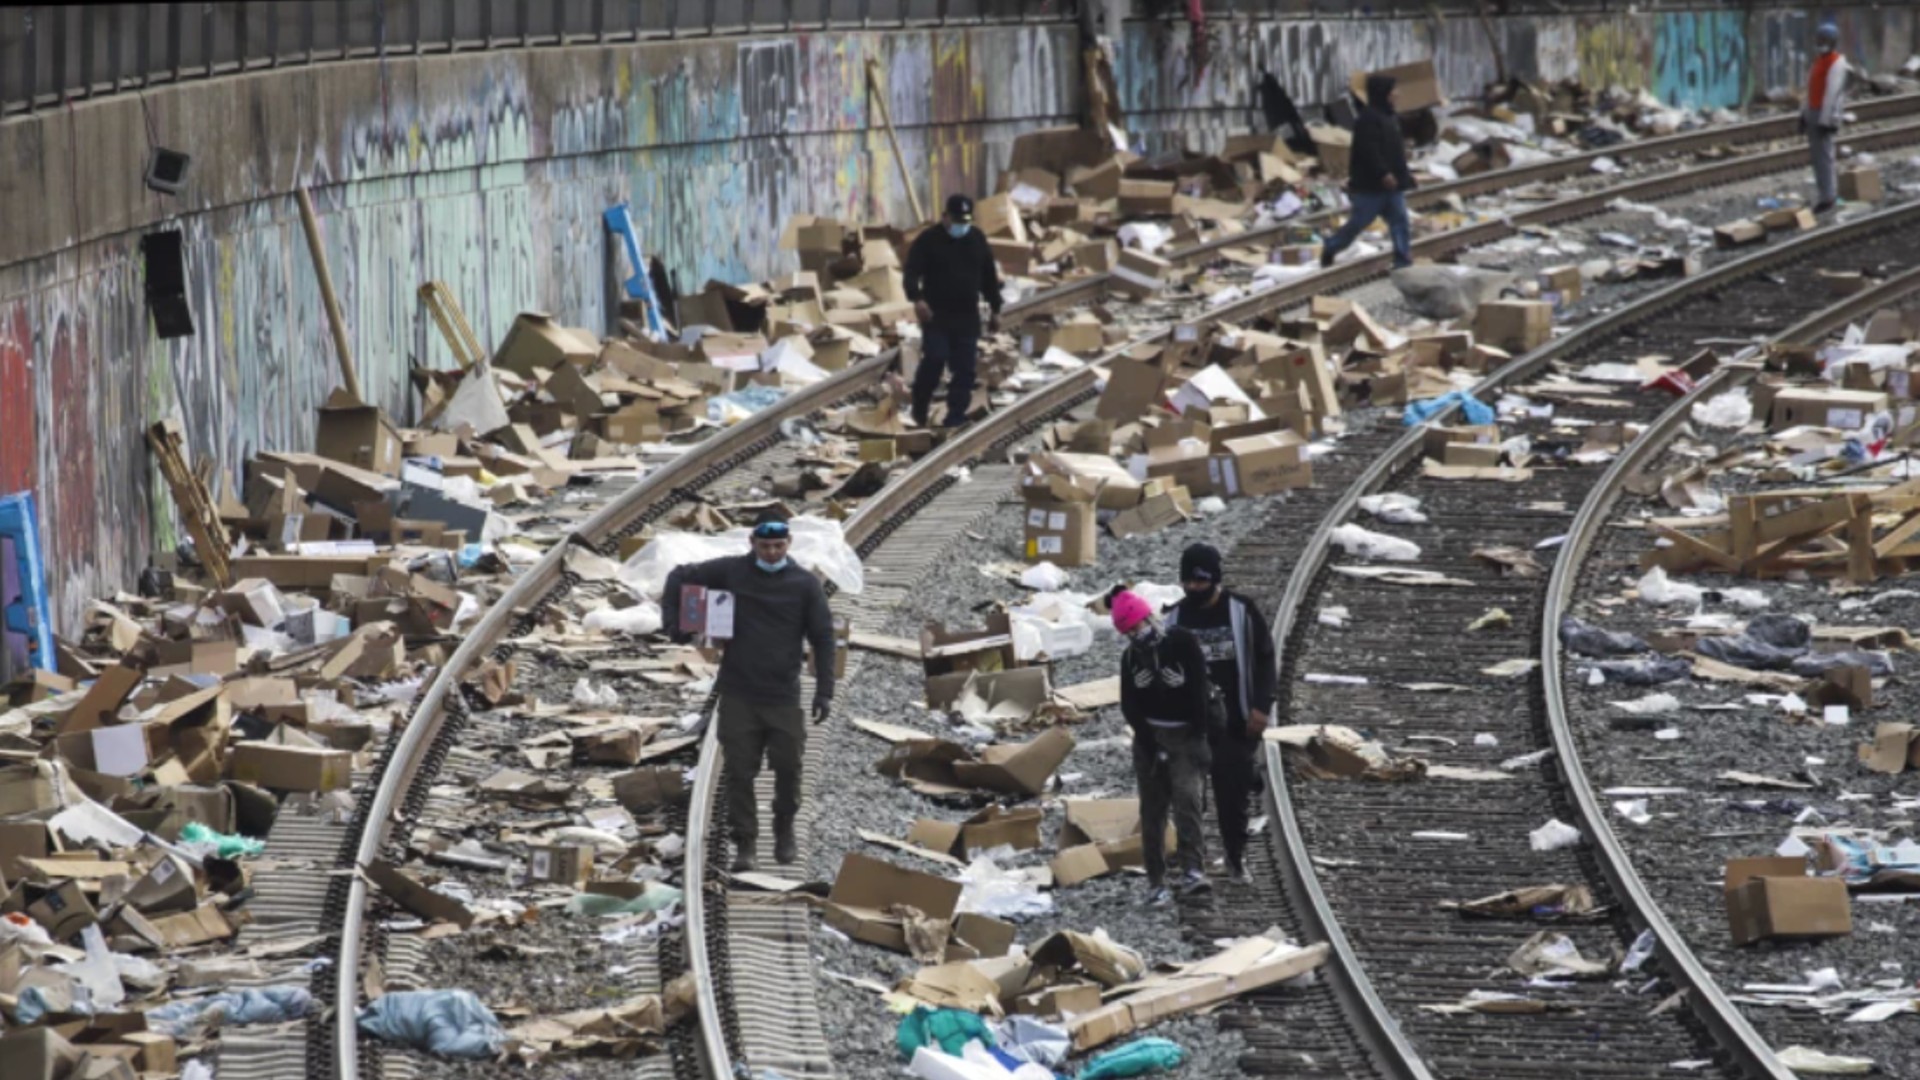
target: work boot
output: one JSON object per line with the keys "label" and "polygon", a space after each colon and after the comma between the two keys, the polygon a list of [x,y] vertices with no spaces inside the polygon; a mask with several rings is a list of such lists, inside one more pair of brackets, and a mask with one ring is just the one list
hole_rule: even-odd
{"label": "work boot", "polygon": [[774,858],[777,863],[784,866],[792,864],[797,859],[797,845],[794,833],[793,819],[775,820],[775,837]]}
{"label": "work boot", "polygon": [[756,870],[755,841],[750,839],[736,843],[734,857],[730,867],[730,872],[735,874],[752,872]]}
{"label": "work boot", "polygon": [[1332,268],[1334,264],[1334,254],[1329,252],[1323,247],[1319,260],[1319,265],[1322,270],[1327,270]]}

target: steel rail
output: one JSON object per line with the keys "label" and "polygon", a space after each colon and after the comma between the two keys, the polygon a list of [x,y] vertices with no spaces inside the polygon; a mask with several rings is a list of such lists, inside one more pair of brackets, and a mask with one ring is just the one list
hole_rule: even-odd
{"label": "steel rail", "polygon": [[[1597,343],[1638,322],[1684,303],[1689,297],[1878,232],[1920,219],[1920,204],[1909,204],[1824,230],[1811,232],[1677,283],[1589,323],[1501,367],[1467,391],[1480,399],[1544,369],[1550,362]],[[1286,791],[1287,778],[1278,743],[1268,740],[1263,753],[1285,844],[1285,877],[1299,888],[1295,900],[1329,934],[1329,977],[1352,983],[1341,996],[1364,1003],[1366,1011],[1353,1018],[1363,1031],[1381,1032],[1380,1046],[1392,1053],[1407,1045],[1344,934],[1316,871]],[[1426,425],[1415,426],[1377,457],[1323,516],[1293,570],[1275,617],[1274,636],[1284,660],[1312,595],[1319,570],[1329,557],[1333,530],[1353,516],[1361,497],[1381,489],[1398,470],[1419,459]],[[1655,910],[1651,921],[1643,908],[1635,913],[1655,930],[1661,953],[1677,961],[1669,969],[1689,992],[1688,1003],[1749,1073],[1778,1080],[1791,1078],[1746,1023]],[[1626,881],[1631,866],[1607,866],[1608,879]],[[1428,420],[1429,425],[1449,422],[1459,409],[1454,405]],[[1630,902],[1647,902],[1643,889],[1638,897],[1623,893]],[[1575,792],[1591,802],[1592,792]]]}
{"label": "steel rail", "polygon": [[[1580,571],[1631,477],[1656,460],[1690,419],[1692,404],[1751,380],[1759,371],[1754,365],[1726,365],[1670,407],[1612,462],[1576,515],[1547,583],[1539,642],[1546,718],[1560,773],[1574,794],[1575,810],[1600,854],[1599,865],[1616,894],[1627,898],[1629,915],[1653,932],[1661,955],[1680,983],[1712,1006],[1698,1012],[1724,1045],[1739,1045],[1752,1073],[1782,1080],[1793,1076],[1752,1029],[1664,915],[1632,863],[1586,773],[1566,705],[1560,623],[1571,604]],[[1912,270],[1840,301],[1777,334],[1775,341],[1787,344],[1811,343],[1890,302],[1920,290],[1920,269]]]}
{"label": "steel rail", "polygon": [[[1415,189],[1406,198],[1412,210],[1443,203],[1449,196],[1468,197],[1538,182],[1587,173],[1598,159],[1634,160],[1686,152],[1730,143],[1735,144],[1792,136],[1798,134],[1798,114],[1790,114],[1717,127],[1703,128],[1509,167]],[[1178,266],[1231,247],[1272,239],[1298,226],[1342,216],[1342,212],[1330,209],[1211,239],[1171,253],[1170,259]],[[1869,99],[1852,107],[1859,123],[1890,119],[1920,110],[1920,93]],[[1872,132],[1849,132],[1846,139],[1849,143]]]}

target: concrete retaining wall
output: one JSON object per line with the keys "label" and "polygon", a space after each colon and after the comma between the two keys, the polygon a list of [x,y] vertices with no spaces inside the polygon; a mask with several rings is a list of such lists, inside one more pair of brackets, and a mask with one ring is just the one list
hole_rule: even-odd
{"label": "concrete retaining wall", "polygon": [[[335,381],[333,353],[290,192],[312,186],[366,394],[405,418],[409,364],[452,365],[414,297],[422,280],[446,280],[489,345],[519,310],[539,307],[585,327],[606,325],[601,210],[628,199],[649,252],[659,254],[682,283],[760,277],[789,268],[776,246],[781,224],[796,211],[904,221],[907,199],[864,89],[864,57],[882,58],[894,121],[931,207],[948,192],[989,187],[1019,131],[1072,121],[1082,102],[1077,27],[1051,25],[595,46],[357,62],[272,71],[85,103],[0,124],[0,190],[8,226],[0,231],[0,491],[37,491],[61,630],[75,632],[87,598],[130,585],[151,551],[177,541],[170,497],[149,464],[142,431],[156,418],[179,416],[194,448],[231,477],[254,449],[308,447],[314,408]],[[1214,27],[1213,63],[1194,80],[1184,26],[1131,22],[1117,48],[1121,97],[1149,146],[1205,146],[1246,125],[1253,84],[1268,65],[1303,103],[1327,100],[1353,69],[1436,55],[1449,93],[1468,96],[1494,72],[1491,46],[1476,20],[1227,21]],[[1650,87],[1676,103],[1735,104],[1754,90],[1798,81],[1811,21],[1797,10],[1502,19],[1495,29],[1516,72]],[[155,340],[143,305],[138,233],[164,223],[184,228],[196,338]],[[1840,13],[1847,49],[1881,68],[1903,62],[1915,43],[1912,10],[1857,8]],[[177,200],[151,194],[140,183],[150,130],[153,141],[194,155],[190,186]]]}

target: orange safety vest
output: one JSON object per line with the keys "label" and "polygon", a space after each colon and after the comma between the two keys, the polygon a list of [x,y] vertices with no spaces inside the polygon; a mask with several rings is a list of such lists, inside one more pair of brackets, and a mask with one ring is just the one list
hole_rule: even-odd
{"label": "orange safety vest", "polygon": [[1837,49],[1818,57],[1810,67],[1807,107],[1816,113],[1824,106],[1829,71],[1840,58],[1840,53]]}

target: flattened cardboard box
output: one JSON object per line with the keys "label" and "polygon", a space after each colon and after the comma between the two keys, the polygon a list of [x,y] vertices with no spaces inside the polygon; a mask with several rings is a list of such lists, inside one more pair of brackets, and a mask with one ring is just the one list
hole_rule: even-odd
{"label": "flattened cardboard box", "polygon": [[1073,748],[1075,741],[1065,728],[1056,726],[1048,729],[1029,742],[1018,744],[992,744],[983,749],[977,762],[957,762],[954,767],[956,777],[967,786],[1035,796],[1044,793],[1048,781]]}
{"label": "flattened cardboard box", "polygon": [[377,860],[363,868],[364,874],[374,885],[404,908],[425,919],[450,922],[465,930],[473,924],[475,916],[465,905],[454,899],[435,892],[384,860]]}
{"label": "flattened cardboard box", "polygon": [[1007,809],[993,805],[960,822],[949,822],[932,819],[918,819],[908,833],[908,842],[963,858],[973,851],[1007,845],[1018,851],[1038,848],[1041,842],[1039,830],[1043,815],[1038,807]]}
{"label": "flattened cardboard box", "polygon": [[952,918],[963,887],[959,883],[852,852],[844,857],[828,896],[824,916],[827,923],[851,937],[902,953],[907,951],[903,922],[899,916],[886,914],[885,909],[895,904],[913,907],[932,919],[946,921]]}
{"label": "flattened cardboard box", "polygon": [[975,679],[975,690],[990,709],[1007,702],[1013,702],[1031,711],[1046,703],[1051,691],[1047,668],[1037,666],[1000,671],[979,673],[962,672],[930,677],[924,683],[929,706],[938,709],[950,709],[964,691],[968,677]]}

